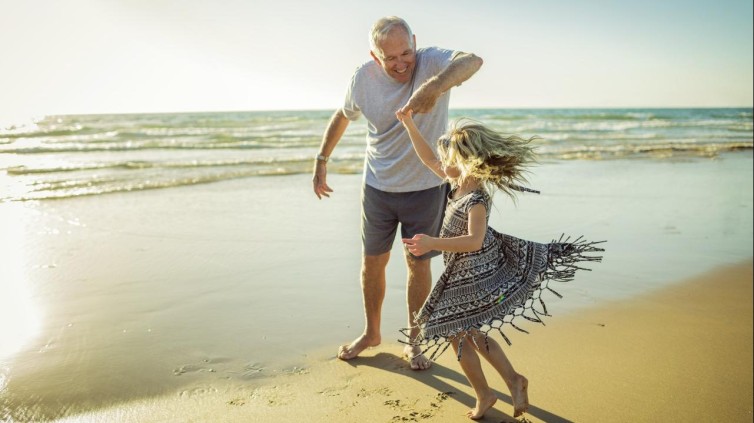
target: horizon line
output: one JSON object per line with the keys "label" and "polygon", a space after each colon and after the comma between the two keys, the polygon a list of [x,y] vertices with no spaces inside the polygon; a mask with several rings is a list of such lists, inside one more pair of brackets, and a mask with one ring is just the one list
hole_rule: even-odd
{"label": "horizon line", "polygon": [[[200,114],[223,113],[243,113],[276,112],[334,112],[336,108],[319,108],[303,109],[292,108],[290,109],[264,109],[208,110],[161,111],[103,112],[48,113],[41,113],[28,117],[33,118],[53,116],[86,116],[109,115],[165,114]],[[510,106],[500,107],[491,107],[487,106],[479,107],[450,107],[448,111],[463,110],[688,110],[721,109],[754,109],[753,105],[747,106],[659,106],[639,107],[635,106],[621,107],[617,106],[605,107],[588,107],[584,106],[572,107],[514,107]]]}

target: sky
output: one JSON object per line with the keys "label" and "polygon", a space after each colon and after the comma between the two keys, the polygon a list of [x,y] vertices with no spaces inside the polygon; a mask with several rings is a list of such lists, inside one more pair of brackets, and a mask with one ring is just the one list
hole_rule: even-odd
{"label": "sky", "polygon": [[51,114],[212,111],[334,109],[341,105],[349,78],[356,67],[369,59],[368,31],[375,20],[388,14],[406,18],[416,35],[418,47],[431,45],[475,53],[485,60],[479,73],[452,92],[451,107],[550,108],[573,107],[752,107],[752,1],[737,0],[585,0],[391,1],[274,0],[261,2],[249,0],[0,0],[0,119]]}

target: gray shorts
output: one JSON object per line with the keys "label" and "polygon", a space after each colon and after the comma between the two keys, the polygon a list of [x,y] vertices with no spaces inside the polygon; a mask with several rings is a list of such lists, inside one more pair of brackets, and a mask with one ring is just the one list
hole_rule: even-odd
{"label": "gray shorts", "polygon": [[[401,224],[401,238],[410,238],[417,234],[422,233],[432,236],[439,236],[450,186],[445,183],[437,187],[419,191],[394,193],[382,191],[365,184],[362,191],[362,221],[361,226],[363,249],[364,255],[378,255],[391,251],[399,222]],[[431,251],[417,258],[426,259],[439,255],[440,251]]]}

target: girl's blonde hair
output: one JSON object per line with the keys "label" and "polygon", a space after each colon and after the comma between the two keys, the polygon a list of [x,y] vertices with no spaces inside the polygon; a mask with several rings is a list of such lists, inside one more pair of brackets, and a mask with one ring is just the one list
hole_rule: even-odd
{"label": "girl's blonde hair", "polygon": [[457,168],[461,174],[459,178],[461,183],[465,178],[473,177],[477,179],[492,193],[494,188],[498,188],[515,200],[515,191],[527,190],[519,185],[527,182],[524,175],[527,166],[535,161],[535,155],[530,142],[539,138],[535,136],[527,139],[516,135],[504,136],[478,122],[467,119],[454,121],[449,131],[438,139],[438,153],[440,161],[444,166]]}

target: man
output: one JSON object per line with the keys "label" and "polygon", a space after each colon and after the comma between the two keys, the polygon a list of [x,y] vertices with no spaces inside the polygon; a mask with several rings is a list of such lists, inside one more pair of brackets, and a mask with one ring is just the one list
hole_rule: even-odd
{"label": "man", "polygon": [[[333,114],[324,135],[314,168],[313,189],[318,198],[327,197],[333,191],[326,182],[328,159],[350,122],[364,115],[368,124],[367,144],[362,202],[362,254],[361,283],[366,320],[364,332],[351,343],[340,347],[338,357],[344,360],[355,358],[366,348],[379,345],[381,341],[380,325],[382,304],[385,294],[385,270],[399,222],[403,239],[419,233],[438,235],[442,222],[442,214],[447,193],[441,181],[420,162],[413,149],[409,137],[395,115],[398,110],[413,110],[417,125],[427,139],[436,139],[447,130],[449,90],[470,78],[482,66],[482,60],[475,55],[436,48],[416,49],[416,39],[406,22],[398,17],[386,17],[377,21],[371,30],[370,41],[372,60],[359,67],[353,75],[344,106]],[[417,257],[404,250],[408,270],[407,299],[409,327],[414,325],[412,316],[421,308],[431,289],[430,258],[439,253],[433,252]],[[407,345],[404,350],[413,370],[429,369],[431,363],[417,346]],[[410,333],[412,340],[419,332],[414,328]]]}

